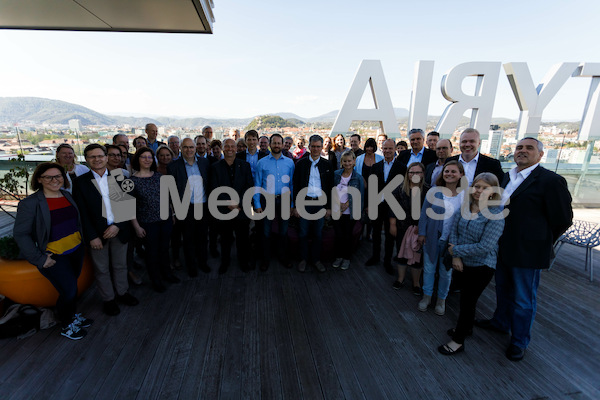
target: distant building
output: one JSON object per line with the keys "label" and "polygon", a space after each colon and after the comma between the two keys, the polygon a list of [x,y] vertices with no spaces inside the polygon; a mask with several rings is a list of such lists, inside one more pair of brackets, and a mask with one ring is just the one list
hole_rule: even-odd
{"label": "distant building", "polygon": [[81,123],[79,119],[72,119],[70,120],[69,121],[69,129],[76,132],[80,132],[82,131],[82,127]]}
{"label": "distant building", "polygon": [[489,136],[487,140],[482,140],[481,148],[481,152],[485,154],[490,154],[490,156],[494,158],[498,158],[501,154],[503,137],[504,137],[504,130],[489,130]]}

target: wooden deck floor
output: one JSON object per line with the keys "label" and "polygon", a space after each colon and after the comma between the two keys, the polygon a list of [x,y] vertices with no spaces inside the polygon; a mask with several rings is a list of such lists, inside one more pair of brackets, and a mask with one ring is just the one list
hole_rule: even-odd
{"label": "wooden deck floor", "polygon": [[[566,245],[555,267],[542,275],[537,316],[531,344],[524,360],[516,364],[503,357],[508,337],[476,329],[474,335],[466,340],[466,351],[454,357],[439,356],[436,347],[448,340],[445,331],[456,323],[459,295],[450,295],[446,316],[416,310],[418,300],[409,289],[392,290],[392,279],[379,267],[363,267],[368,245],[363,243],[349,271],[332,270],[321,274],[310,270],[303,274],[273,264],[268,272],[243,274],[234,268],[220,278],[215,272],[171,286],[165,294],[155,294],[147,284],[131,290],[142,302],[136,307],[123,307],[119,317],[102,315],[100,298],[93,289],[85,293],[79,310],[96,320],[87,337],[75,343],[60,336],[58,328],[42,331],[29,338],[0,340],[0,399],[322,399],[600,399],[600,284],[589,282],[583,270],[583,251]],[[495,302],[493,283],[484,292],[478,308],[479,315],[489,317],[493,311]]]}

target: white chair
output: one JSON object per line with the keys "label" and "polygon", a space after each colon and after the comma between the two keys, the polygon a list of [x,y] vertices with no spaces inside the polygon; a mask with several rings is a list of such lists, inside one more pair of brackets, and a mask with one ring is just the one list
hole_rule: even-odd
{"label": "white chair", "polygon": [[578,220],[574,220],[572,225],[557,241],[554,246],[555,257],[551,265],[553,265],[563,244],[570,244],[587,249],[586,250],[585,269],[586,272],[588,269],[588,264],[589,262],[590,277],[590,281],[593,282],[593,248],[600,245],[600,224],[596,223]]}

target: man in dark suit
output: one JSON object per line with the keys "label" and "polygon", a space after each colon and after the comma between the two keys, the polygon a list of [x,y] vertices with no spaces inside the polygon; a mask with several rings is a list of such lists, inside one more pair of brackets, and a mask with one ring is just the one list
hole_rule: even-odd
{"label": "man in dark suit", "polygon": [[92,144],[85,147],[84,154],[87,163],[91,170],[77,178],[74,187],[74,198],[80,211],[84,240],[91,247],[91,255],[95,270],[95,278],[99,292],[103,301],[103,311],[108,315],[114,316],[120,312],[117,302],[132,306],[139,304],[137,299],[128,293],[127,266],[127,245],[130,235],[130,221],[119,219],[120,210],[114,208],[118,203],[110,200],[123,195],[121,188],[110,174],[107,167],[107,151],[104,146],[97,144]]}
{"label": "man in dark suit", "polygon": [[[207,221],[209,217],[207,203],[207,190],[209,162],[206,158],[196,156],[196,147],[191,138],[187,138],[182,141],[182,155],[179,159],[172,162],[167,166],[168,174],[174,176],[180,199],[184,197],[186,186],[190,186],[192,194],[186,218],[179,220],[182,225],[184,257],[189,276],[196,277],[198,266],[204,273],[209,273],[210,269],[207,264]],[[195,219],[195,207],[202,208],[202,218]]]}
{"label": "man in dark suit", "polygon": [[[369,207],[379,207],[377,219],[371,221],[373,228],[373,237],[372,256],[366,263],[367,267],[378,264],[380,259],[381,235],[381,229],[384,228],[385,238],[384,266],[388,274],[393,275],[394,273],[391,262],[395,242],[395,238],[390,233],[389,215],[390,211],[386,201],[382,201],[377,205],[369,205]],[[378,191],[380,191],[398,175],[405,176],[407,169],[398,159],[394,159],[395,151],[395,143],[391,138],[383,142],[382,149],[384,160],[378,162],[373,165],[371,175],[375,175],[377,178]]]}
{"label": "man in dark suit", "polygon": [[255,169],[257,164],[259,160],[268,155],[268,153],[259,150],[257,146],[258,146],[259,138],[258,132],[254,130],[250,130],[246,133],[244,138],[247,146],[247,150],[236,154],[236,158],[246,161],[250,164],[253,178],[254,178],[255,174]]}
{"label": "man in dark suit", "polygon": [[214,164],[218,159],[210,154],[210,151],[208,141],[205,136],[200,135],[195,137],[196,149],[196,156],[199,158],[204,158],[208,160],[210,165]]}
{"label": "man in dark suit", "polygon": [[499,254],[496,275],[496,287],[497,307],[491,320],[477,320],[475,326],[505,333],[511,332],[510,344],[506,352],[506,357],[512,361],[521,360],[529,343],[531,330],[536,311],[536,297],[542,269],[548,269],[553,255],[553,245],[572,223],[573,214],[571,203],[572,199],[564,178],[542,167],[539,163],[543,155],[543,144],[534,138],[526,138],[519,141],[515,149],[514,158],[517,166],[507,173],[502,184],[504,188],[503,199],[508,214],[505,220],[505,228],[499,242]]}
{"label": "man in dark suit", "polygon": [[470,186],[473,181],[474,177],[483,172],[489,172],[494,174],[501,183],[504,175],[500,161],[479,153],[479,148],[481,144],[480,135],[476,129],[472,128],[467,128],[461,133],[459,146],[461,151],[460,155],[455,156],[448,158],[448,161],[453,160],[458,160],[463,166]]}
{"label": "man in dark suit", "polygon": [[[324,225],[325,218],[331,215],[331,189],[333,188],[334,170],[330,162],[320,156],[323,148],[323,138],[318,135],[312,135],[309,140],[309,148],[310,156],[302,158],[297,162],[293,178],[293,188],[296,207],[293,212],[300,217],[300,231],[299,236],[301,261],[298,266],[299,272],[304,272],[308,261],[312,262],[319,272],[324,272],[325,268],[321,261],[322,230]],[[324,205],[304,205],[305,202],[324,201]],[[325,208],[325,216],[315,219],[314,214],[318,213]],[[312,245],[310,251],[308,247],[309,231],[311,232]],[[305,213],[311,214],[312,218],[308,219],[300,213]],[[301,207],[301,212],[297,210]]]}
{"label": "man in dark suit", "polygon": [[437,161],[433,163],[426,166],[425,175],[425,184],[431,187],[436,186],[436,181],[443,169],[444,164],[451,154],[453,149],[451,141],[448,139],[440,139],[436,144],[436,151]]}
{"label": "man in dark suit", "polygon": [[408,136],[410,141],[411,149],[402,151],[398,154],[397,161],[399,162],[405,167],[406,167],[415,162],[419,162],[425,165],[425,167],[435,162],[437,158],[435,151],[424,147],[425,141],[425,135],[423,129],[411,129]]}
{"label": "man in dark suit", "polygon": [[[226,139],[223,144],[224,159],[217,162],[211,168],[211,190],[217,190],[222,187],[232,188],[237,194],[240,199],[228,206],[219,207],[219,213],[228,214],[237,210],[238,214],[235,218],[228,220],[216,218],[221,238],[221,264],[219,270],[220,275],[225,273],[230,265],[230,254],[235,232],[235,237],[238,259],[241,270],[245,272],[250,270],[249,258],[250,254],[249,247],[249,217],[243,212],[241,204],[244,194],[254,186],[249,163],[236,158],[236,142],[232,139]],[[225,193],[218,195],[218,200],[234,200]]]}

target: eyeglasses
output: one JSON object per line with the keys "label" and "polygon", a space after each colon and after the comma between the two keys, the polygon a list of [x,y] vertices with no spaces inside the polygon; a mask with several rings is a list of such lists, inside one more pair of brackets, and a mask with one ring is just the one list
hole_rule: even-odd
{"label": "eyeglasses", "polygon": [[408,174],[411,175],[419,174],[423,174],[423,172],[421,171],[409,171]]}
{"label": "eyeglasses", "polygon": [[59,174],[59,175],[50,176],[48,175],[40,176],[40,178],[43,182],[48,183],[55,180],[57,181],[61,181],[63,180],[63,176]]}

